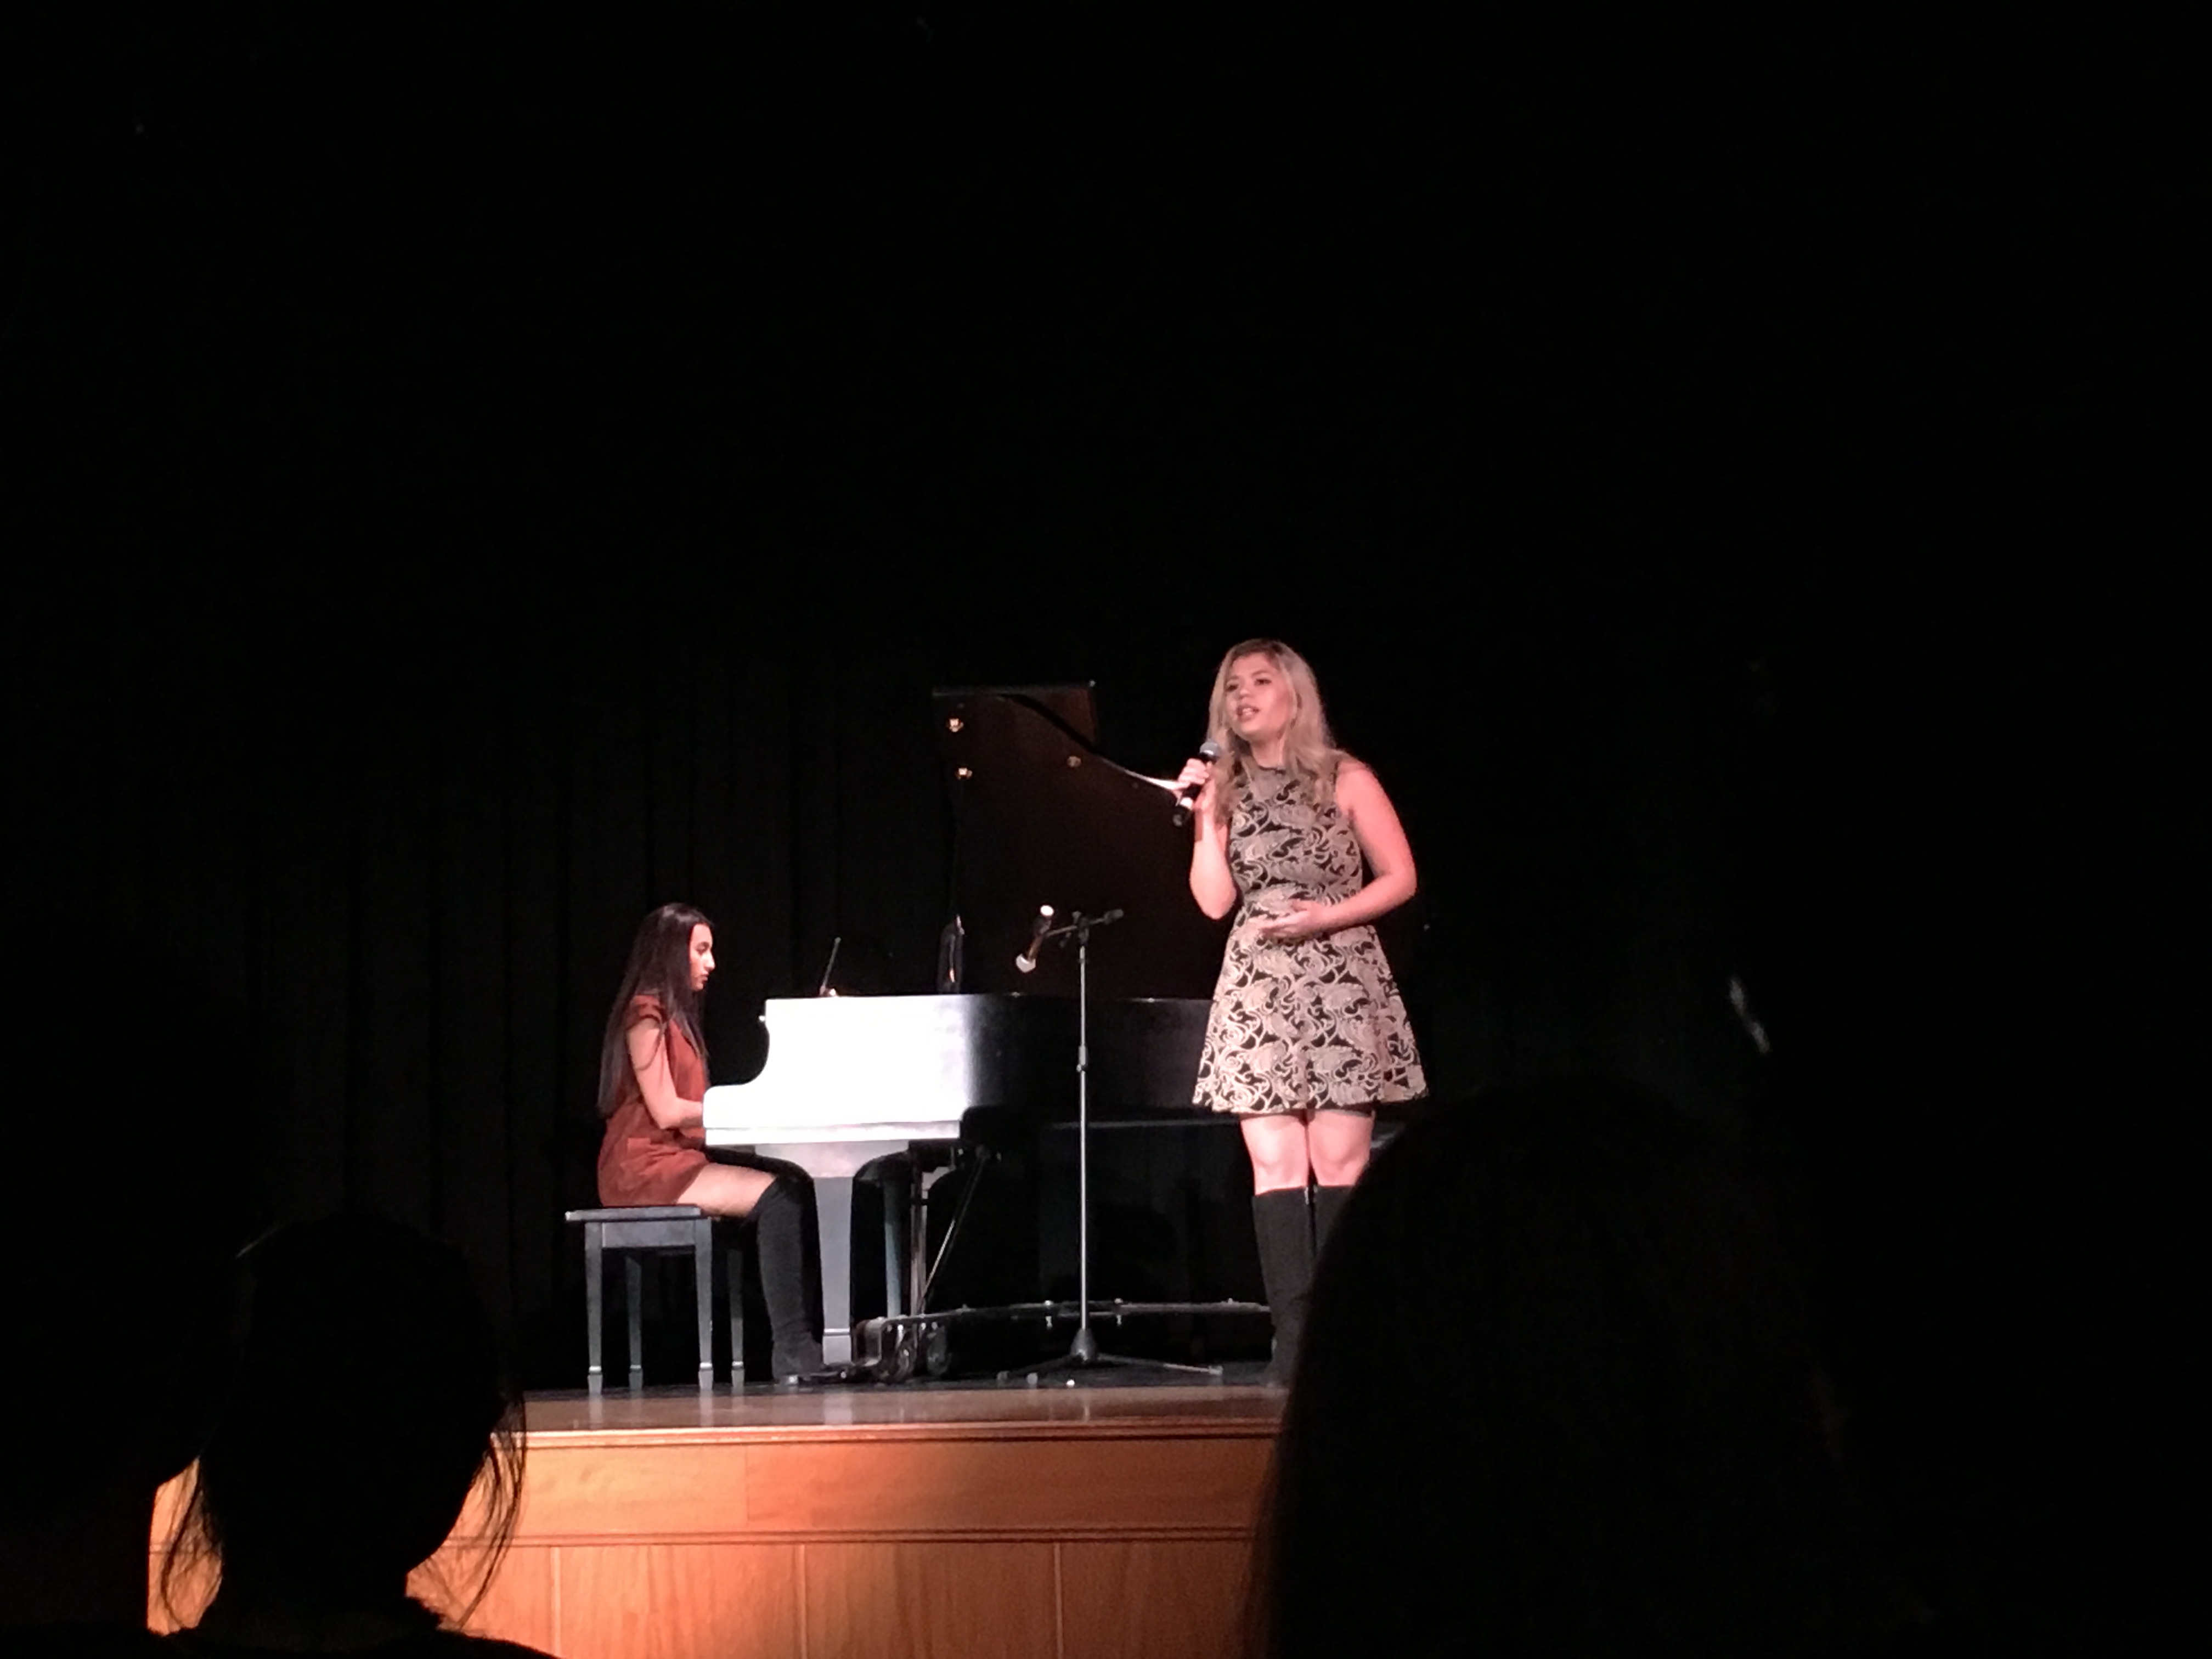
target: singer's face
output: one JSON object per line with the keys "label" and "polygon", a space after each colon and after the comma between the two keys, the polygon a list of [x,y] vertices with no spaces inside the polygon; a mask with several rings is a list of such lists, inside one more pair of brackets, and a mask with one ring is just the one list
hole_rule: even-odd
{"label": "singer's face", "polygon": [[1288,729],[1294,706],[1292,690],[1271,657],[1257,653],[1237,658],[1231,665],[1226,684],[1229,722],[1237,735],[1255,750],[1265,749],[1281,739]]}
{"label": "singer's face", "polygon": [[715,967],[712,931],[706,924],[696,924],[691,931],[689,949],[691,988],[696,991],[703,991]]}

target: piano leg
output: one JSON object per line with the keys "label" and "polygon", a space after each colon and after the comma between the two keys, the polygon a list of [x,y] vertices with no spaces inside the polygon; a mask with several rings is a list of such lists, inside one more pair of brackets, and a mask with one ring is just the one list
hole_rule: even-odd
{"label": "piano leg", "polygon": [[943,1171],[918,1168],[914,1171],[912,1196],[905,1212],[907,1232],[906,1244],[905,1310],[918,1314],[925,1310],[928,1265],[927,1204],[929,1191]]}
{"label": "piano leg", "polygon": [[823,1317],[823,1348],[825,1364],[833,1368],[850,1365],[854,1360],[851,1326],[851,1235],[854,1178],[847,1176],[815,1177],[814,1188],[821,1237],[821,1260]]}
{"label": "piano leg", "polygon": [[900,1316],[913,1310],[906,1304],[903,1263],[908,1211],[911,1204],[912,1175],[910,1157],[896,1159],[880,1167],[878,1173],[883,1197],[883,1255],[885,1310],[890,1316]]}

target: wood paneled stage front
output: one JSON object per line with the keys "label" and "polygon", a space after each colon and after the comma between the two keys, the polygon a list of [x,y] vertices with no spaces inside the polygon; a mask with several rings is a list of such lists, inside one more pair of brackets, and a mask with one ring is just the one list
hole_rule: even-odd
{"label": "wood paneled stage front", "polygon": [[[897,1388],[659,1389],[531,1397],[524,1508],[513,1549],[470,1627],[574,1659],[714,1659],[1009,1656],[1009,1659],[1164,1658],[1234,1654],[1253,1529],[1283,1397],[1251,1385],[1162,1386],[1092,1372],[1074,1387],[915,1384]],[[170,1508],[166,1502],[156,1519],[155,1576]],[[174,1623],[155,1601],[156,1627]]]}

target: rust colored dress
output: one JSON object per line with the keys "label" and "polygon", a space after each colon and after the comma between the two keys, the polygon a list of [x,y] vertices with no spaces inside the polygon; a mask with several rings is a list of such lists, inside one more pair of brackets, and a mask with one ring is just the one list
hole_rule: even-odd
{"label": "rust colored dress", "polygon": [[[596,1170],[600,1203],[609,1207],[675,1204],[693,1177],[708,1164],[698,1132],[664,1128],[647,1112],[633,1066],[627,1073],[620,1101],[607,1121]],[[668,1046],[672,1078],[679,1099],[701,1100],[707,1085],[705,1069],[696,1048],[670,1020],[658,998],[640,996],[632,1000],[625,1031],[647,1020],[659,1025]]]}

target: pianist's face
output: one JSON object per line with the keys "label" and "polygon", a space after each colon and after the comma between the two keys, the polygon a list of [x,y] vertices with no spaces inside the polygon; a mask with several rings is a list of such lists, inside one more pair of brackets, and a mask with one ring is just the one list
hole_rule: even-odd
{"label": "pianist's face", "polygon": [[1226,681],[1228,717],[1231,730],[1255,750],[1266,748],[1286,733],[1296,704],[1291,687],[1271,656],[1258,652],[1237,658],[1231,665]]}
{"label": "pianist's face", "polygon": [[690,935],[689,948],[691,987],[696,991],[703,991],[715,967],[712,929],[705,924],[694,924]]}

